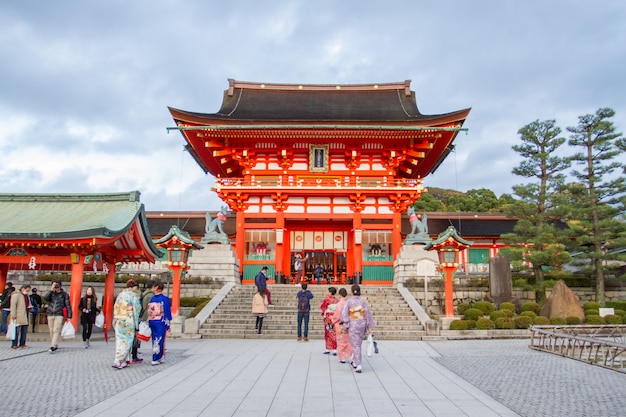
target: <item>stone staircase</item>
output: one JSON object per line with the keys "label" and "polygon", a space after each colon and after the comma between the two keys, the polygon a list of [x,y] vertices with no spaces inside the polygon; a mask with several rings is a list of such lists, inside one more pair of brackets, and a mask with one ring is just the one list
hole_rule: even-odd
{"label": "stone staircase", "polygon": [[[236,285],[216,308],[199,330],[202,338],[222,338],[243,339],[247,338],[296,339],[297,327],[296,295],[300,288],[292,285],[269,285],[274,306],[269,306],[263,325],[263,335],[259,337],[254,329],[255,319],[251,312],[251,303],[256,287],[252,285]],[[377,323],[374,333],[377,340],[420,340],[425,334],[425,330],[396,288],[362,286],[362,296],[370,307]],[[323,339],[323,324],[320,307],[326,295],[328,285],[311,285],[307,288],[312,291],[314,297],[311,301],[311,310],[309,326],[309,340]],[[344,286],[349,291],[350,286]]]}

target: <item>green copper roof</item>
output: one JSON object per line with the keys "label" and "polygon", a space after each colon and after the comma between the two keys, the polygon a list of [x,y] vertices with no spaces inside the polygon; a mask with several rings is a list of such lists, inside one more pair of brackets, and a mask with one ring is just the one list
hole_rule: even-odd
{"label": "green copper roof", "polygon": [[166,242],[175,236],[184,244],[192,246],[196,249],[203,249],[204,247],[196,242],[190,238],[189,233],[181,229],[177,225],[172,225],[167,235],[166,235],[159,239],[153,241],[154,245],[158,245]]}
{"label": "green copper roof", "polygon": [[115,236],[127,230],[138,217],[150,241],[150,236],[147,226],[143,204],[139,200],[140,193],[136,191],[122,193],[100,194],[0,194],[0,238],[11,239],[62,239]]}

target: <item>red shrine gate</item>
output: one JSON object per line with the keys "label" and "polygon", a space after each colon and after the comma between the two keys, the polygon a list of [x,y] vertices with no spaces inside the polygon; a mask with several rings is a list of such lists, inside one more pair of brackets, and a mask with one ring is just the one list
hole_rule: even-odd
{"label": "red shrine gate", "polygon": [[343,282],[353,279],[369,284],[393,284],[393,263],[402,245],[400,217],[423,193],[422,179],[437,168],[452,149],[452,144],[470,110],[466,109],[436,116],[423,115],[419,111],[409,82],[363,85],[312,85],[251,83],[229,80],[229,88],[225,92],[221,109],[215,114],[195,113],[169,108],[174,119],[187,144],[186,148],[204,171],[217,177],[214,190],[236,215],[235,250],[243,269],[243,281],[251,281],[262,266],[269,266],[270,277],[293,276],[293,261],[296,254],[307,255],[306,271],[309,276],[318,264],[330,281]]}

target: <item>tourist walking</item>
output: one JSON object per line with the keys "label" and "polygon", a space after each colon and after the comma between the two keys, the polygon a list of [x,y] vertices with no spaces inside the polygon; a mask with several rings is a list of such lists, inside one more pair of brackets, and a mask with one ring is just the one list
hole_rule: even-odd
{"label": "tourist walking", "polygon": [[255,328],[258,335],[262,335],[262,330],[263,322],[264,318],[268,311],[267,309],[268,301],[265,292],[260,288],[258,288],[258,291],[254,294],[252,302],[252,314],[256,317]]}
{"label": "tourist walking", "polygon": [[31,286],[29,285],[22,285],[19,291],[15,291],[11,294],[10,303],[10,313],[9,317],[11,321],[15,323],[16,325],[12,346],[13,349],[23,348],[27,348],[26,341],[28,329],[28,315],[30,307],[29,294],[28,296]]}
{"label": "tourist walking", "polygon": [[152,337],[152,365],[157,365],[164,362],[165,344],[166,337],[170,330],[170,323],[172,319],[170,303],[168,297],[162,294],[164,287],[163,282],[156,282],[153,288],[155,294],[150,301],[148,308],[148,316]]}
{"label": "tourist walking", "polygon": [[87,287],[84,294],[79,303],[79,311],[81,312],[82,338],[84,344],[84,348],[90,348],[90,340],[92,333],[94,323],[99,310],[97,307],[97,297],[93,287]]}
{"label": "tourist walking", "polygon": [[139,324],[139,318],[141,307],[139,297],[137,293],[139,286],[135,280],[131,279],[126,282],[126,287],[117,297],[114,306],[114,313],[113,326],[115,330],[115,336],[116,346],[113,367],[119,369],[125,368],[130,363],[131,357],[131,351]]}
{"label": "tourist walking", "polygon": [[308,285],[305,283],[303,283],[300,292],[299,290],[296,297],[297,299],[297,310],[298,308],[297,319],[298,324],[297,327],[297,341],[299,342],[303,341],[308,343],[308,331],[310,311],[310,300],[315,296],[307,289]]}
{"label": "tourist walking", "polygon": [[352,350],[347,330],[343,330],[343,323],[341,320],[341,313],[347,299],[347,290],[344,288],[340,288],[338,292],[340,297],[336,306],[336,310],[332,319],[336,334],[338,358],[341,363],[345,363],[352,355]]}
{"label": "tourist walking", "polygon": [[32,332],[35,333],[38,314],[40,313],[43,304],[42,299],[38,292],[37,288],[32,288],[30,297],[32,324]]}
{"label": "tourist walking", "polygon": [[337,355],[337,344],[336,335],[333,324],[333,316],[336,310],[338,300],[336,296],[336,287],[329,287],[325,298],[320,307],[322,311],[322,315],[324,324],[324,331],[325,349],[323,353]]}
{"label": "tourist walking", "polygon": [[0,296],[0,306],[2,310],[1,320],[0,325],[0,333],[6,334],[7,329],[7,319],[9,315],[10,311],[10,301],[11,295],[15,290],[12,282],[6,282],[5,288]]}
{"label": "tourist walking", "polygon": [[350,343],[353,351],[352,360],[352,365],[355,369],[357,373],[361,373],[362,369],[361,365],[362,359],[361,348],[364,336],[367,333],[371,334],[376,324],[374,320],[369,307],[365,301],[360,297],[361,293],[361,288],[357,283],[351,286],[352,297],[346,301],[342,309],[341,318],[343,329],[348,331]]}
{"label": "tourist walking", "polygon": [[51,285],[51,289],[44,294],[43,299],[48,304],[46,311],[51,342],[51,346],[48,351],[50,353],[54,353],[58,348],[58,342],[64,322],[71,319],[73,315],[68,293],[63,290],[60,281],[52,281]]}
{"label": "tourist walking", "polygon": [[264,266],[261,270],[255,277],[255,284],[259,291],[263,291],[267,297],[268,305],[273,305],[271,301],[271,294],[267,287],[267,276],[268,266]]}

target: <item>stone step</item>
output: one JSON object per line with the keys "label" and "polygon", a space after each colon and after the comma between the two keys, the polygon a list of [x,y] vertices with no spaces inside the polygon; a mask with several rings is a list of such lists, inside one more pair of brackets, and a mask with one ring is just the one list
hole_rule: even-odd
{"label": "stone step", "polygon": [[[253,328],[255,319],[251,312],[251,300],[257,288],[251,285],[236,285],[213,312],[207,321],[201,325],[200,332],[202,338],[247,338],[294,339],[297,330],[296,299],[296,294],[299,288],[292,285],[269,285],[274,305],[268,308],[268,314],[264,322],[264,335],[258,336]],[[377,340],[419,340],[426,334],[423,327],[397,289],[389,287],[362,287],[362,297],[368,303],[377,322],[377,326],[374,331]],[[324,327],[319,306],[327,295],[328,286],[322,285],[318,286],[312,285],[307,288],[314,293],[309,324],[309,335],[312,340],[322,340]]]}

